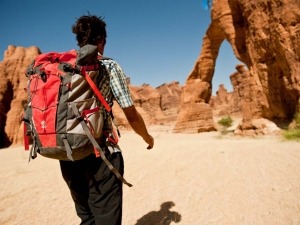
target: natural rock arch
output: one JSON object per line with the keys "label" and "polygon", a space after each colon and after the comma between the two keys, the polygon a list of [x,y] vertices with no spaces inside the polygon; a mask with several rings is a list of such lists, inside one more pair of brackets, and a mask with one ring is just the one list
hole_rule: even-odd
{"label": "natural rock arch", "polygon": [[183,90],[179,114],[174,131],[179,132],[193,132],[210,131],[215,129],[211,109],[208,103],[211,97],[214,69],[220,46],[225,39],[229,42],[237,59],[244,63],[249,70],[237,69],[244,74],[242,82],[243,90],[242,103],[243,123],[248,123],[254,118],[265,118],[274,121],[291,119],[299,107],[300,85],[300,8],[298,0],[219,0],[213,2],[211,13],[212,20],[203,39],[203,43],[201,53],[191,73],[188,77]]}

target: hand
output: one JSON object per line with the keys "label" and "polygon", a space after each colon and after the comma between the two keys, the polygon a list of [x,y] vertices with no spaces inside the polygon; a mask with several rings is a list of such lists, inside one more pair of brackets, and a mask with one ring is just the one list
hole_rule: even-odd
{"label": "hand", "polygon": [[148,135],[146,139],[145,137],[144,140],[148,145],[147,149],[149,150],[153,148],[154,144],[154,138],[150,135]]}

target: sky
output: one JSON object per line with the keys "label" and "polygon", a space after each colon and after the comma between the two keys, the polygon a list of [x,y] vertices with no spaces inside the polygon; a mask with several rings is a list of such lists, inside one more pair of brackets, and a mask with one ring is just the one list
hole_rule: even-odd
{"label": "sky", "polygon": [[[211,21],[210,12],[203,0],[59,0],[0,0],[0,61],[3,60],[4,52],[9,45],[26,47],[37,46],[43,53],[54,51],[62,52],[78,48],[74,35],[71,31],[71,27],[79,16],[90,14],[103,17],[107,25],[107,42],[104,55],[115,59],[122,67],[126,75],[130,77],[132,85],[148,84],[154,87],[160,86],[161,84],[177,81],[183,86],[201,51],[202,40]],[[220,84],[224,84],[228,91],[232,91],[232,86],[229,77],[235,70],[235,65],[240,63],[234,56],[230,45],[225,40],[222,44],[217,60],[213,82],[213,95],[218,88]]]}

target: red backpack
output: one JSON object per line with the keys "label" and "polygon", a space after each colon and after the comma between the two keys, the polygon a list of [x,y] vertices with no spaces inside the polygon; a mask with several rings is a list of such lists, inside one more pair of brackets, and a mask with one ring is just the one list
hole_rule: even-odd
{"label": "red backpack", "polygon": [[103,105],[107,113],[111,111],[110,105],[105,100],[94,81],[99,75],[100,68],[106,68],[97,57],[97,46],[86,45],[78,51],[72,50],[68,52],[61,53],[53,52],[42,54],[36,57],[34,61],[28,68],[26,72],[28,79],[27,91],[28,95],[28,103],[25,108],[24,117],[24,130],[26,134],[24,137],[25,149],[29,151],[29,142],[28,135],[32,137],[32,146],[30,152],[29,160],[35,158],[38,153],[46,157],[62,160],[79,160],[84,158],[94,152],[98,157],[99,154],[115,175],[126,184],[131,186],[119,173],[106,158],[105,154],[99,144],[99,140],[102,134],[102,130],[104,121],[103,116]]}

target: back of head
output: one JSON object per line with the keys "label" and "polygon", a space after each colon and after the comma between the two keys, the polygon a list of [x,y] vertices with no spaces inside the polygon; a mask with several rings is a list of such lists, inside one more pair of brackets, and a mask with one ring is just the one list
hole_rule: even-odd
{"label": "back of head", "polygon": [[79,47],[81,47],[87,44],[93,45],[97,45],[100,41],[104,40],[105,43],[106,39],[106,24],[103,19],[103,18],[92,15],[88,15],[86,16],[84,15],[77,19],[76,23],[72,26],[72,32],[77,35],[76,36],[77,43]]}

